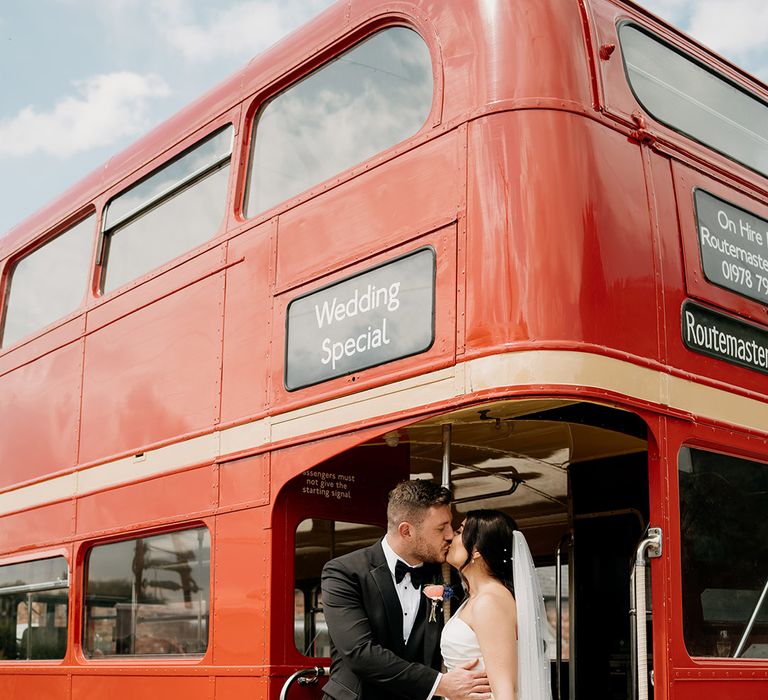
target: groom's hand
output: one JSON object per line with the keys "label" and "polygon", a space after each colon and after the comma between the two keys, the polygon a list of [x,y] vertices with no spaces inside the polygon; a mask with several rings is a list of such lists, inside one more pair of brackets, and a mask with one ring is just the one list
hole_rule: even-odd
{"label": "groom's hand", "polygon": [[444,674],[443,674],[437,687],[435,694],[455,700],[486,700],[491,697],[489,683],[485,671],[479,670],[475,671],[471,670],[478,665],[478,658]]}

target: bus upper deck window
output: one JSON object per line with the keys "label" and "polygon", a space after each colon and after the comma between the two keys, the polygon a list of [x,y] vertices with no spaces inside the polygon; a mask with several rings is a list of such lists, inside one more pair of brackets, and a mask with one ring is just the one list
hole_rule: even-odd
{"label": "bus upper deck window", "polygon": [[641,105],[656,119],[764,175],[768,174],[768,105],[754,96],[660,40],[630,23],[620,26],[619,34],[625,67],[630,85]]}
{"label": "bus upper deck window", "polygon": [[67,562],[63,557],[50,558],[8,565],[0,567],[0,660],[64,659],[67,645],[69,577]]}
{"label": "bus upper deck window", "polygon": [[278,95],[266,104],[255,122],[248,186],[244,211],[249,216],[253,216],[413,135],[423,126],[431,110],[433,91],[432,67],[428,48],[417,32],[401,27],[392,27],[377,33]]}
{"label": "bus upper deck window", "polygon": [[5,317],[2,330],[2,346],[6,347],[73,311],[83,302],[88,282],[88,268],[90,264],[93,238],[94,216],[89,217],[37,248],[17,262],[11,272],[5,307]]}
{"label": "bus upper deck window", "polygon": [[768,587],[768,528],[765,517],[768,506],[768,464],[685,447],[680,450],[678,461],[680,501],[683,614],[683,629],[686,646],[691,656],[739,657],[747,658],[768,658],[768,598],[762,596]]}
{"label": "bus upper deck window", "polygon": [[234,128],[230,125],[207,138],[110,201],[104,214],[104,239],[102,292],[109,292],[192,249],[209,239],[217,232],[224,215]]}

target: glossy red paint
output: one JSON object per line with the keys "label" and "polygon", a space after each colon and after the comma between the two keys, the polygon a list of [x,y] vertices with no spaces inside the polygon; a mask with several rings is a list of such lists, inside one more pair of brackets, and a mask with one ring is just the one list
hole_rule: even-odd
{"label": "glossy red paint", "polygon": [[[96,263],[88,296],[77,311],[0,353],[0,499],[21,486],[54,487],[50,499],[3,509],[0,519],[0,564],[59,546],[69,557],[71,576],[69,647],[64,660],[21,664],[0,660],[0,698],[125,699],[140,695],[229,700],[276,698],[287,675],[306,662],[291,640],[293,533],[308,500],[290,491],[295,475],[343,453],[345,465],[365,441],[403,425],[486,399],[578,396],[634,411],[647,423],[651,520],[665,531],[665,556],[652,562],[656,699],[763,698],[768,691],[768,661],[691,659],[682,638],[677,454],[683,445],[696,445],[766,461],[765,434],[607,387],[562,385],[534,376],[528,384],[476,391],[366,417],[350,414],[341,425],[317,425],[297,434],[279,433],[280,420],[317,414],[356,394],[505,352],[552,349],[584,352],[765,403],[768,376],[690,352],[680,340],[680,306],[689,297],[766,325],[766,307],[708,283],[701,277],[691,191],[698,186],[768,218],[768,184],[762,177],[643,115],[623,73],[617,31],[618,23],[632,18],[764,98],[768,92],[746,75],[625,1],[617,0],[546,0],[503,2],[351,0],[339,3],[140,141],[0,240],[0,299],[15,260],[86,212],[100,215],[109,199],[225,123],[237,127],[226,214],[213,239],[111,294],[100,295]],[[418,134],[249,220],[241,214],[253,118],[264,101],[376,29],[402,23],[419,31],[432,53],[435,98],[430,116]],[[212,547],[211,637],[202,659],[86,660],[81,649],[83,564],[93,543],[202,523],[210,529]],[[285,317],[291,299],[426,245],[434,247],[437,261],[435,343],[427,352],[289,393],[284,387]],[[196,439],[217,445],[145,477],[140,467],[144,453],[193,444]],[[372,494],[402,475],[403,465],[389,452],[370,461]],[[64,487],[115,463],[122,473],[81,493]],[[381,505],[361,498],[347,514],[361,516]],[[258,430],[275,428],[271,441]]]}
{"label": "glossy red paint", "polygon": [[[469,135],[469,191],[467,211],[468,247],[466,338],[468,354],[487,354],[507,345],[565,341],[586,344],[609,352],[628,352],[650,360],[658,358],[657,311],[654,301],[654,255],[640,149],[630,143],[625,135],[569,112],[531,110],[492,115],[471,123]],[[627,328],[626,320],[631,314],[633,325]]]}

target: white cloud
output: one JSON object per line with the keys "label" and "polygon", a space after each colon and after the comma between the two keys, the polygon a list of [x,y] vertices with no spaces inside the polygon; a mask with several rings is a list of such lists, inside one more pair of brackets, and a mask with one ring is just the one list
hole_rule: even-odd
{"label": "white cloud", "polygon": [[641,0],[640,4],[651,12],[671,22],[680,21],[686,14],[694,3],[694,0]]}
{"label": "white cloud", "polygon": [[182,0],[156,0],[152,6],[155,31],[170,45],[174,47],[189,61],[199,63],[215,61],[223,57],[241,57],[247,59],[262,51],[290,31],[330,4],[332,0],[285,0],[278,2],[271,0],[245,0],[223,8],[219,7],[209,11],[207,17],[197,16],[193,17],[188,4]]}
{"label": "white cloud", "polygon": [[768,45],[765,38],[765,28],[768,24],[768,4],[763,0],[640,0],[644,6],[695,38],[703,44],[765,80],[768,60]]}
{"label": "white cloud", "polygon": [[755,51],[765,50],[766,36],[765,28],[768,21],[768,4],[763,0],[702,0],[693,9],[689,31],[712,49],[730,55],[745,58]]}
{"label": "white cloud", "polygon": [[105,146],[146,130],[150,99],[169,94],[168,87],[162,79],[154,75],[141,75],[130,72],[117,72],[95,76],[74,84],[78,95],[63,98],[48,112],[39,111],[31,106],[24,107],[14,118],[0,122],[0,156],[18,156],[39,153],[61,157],[67,157],[93,148]]}

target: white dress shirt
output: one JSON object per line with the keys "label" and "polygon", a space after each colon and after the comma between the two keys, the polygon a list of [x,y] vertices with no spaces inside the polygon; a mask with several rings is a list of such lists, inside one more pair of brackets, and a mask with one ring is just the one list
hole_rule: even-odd
{"label": "white dress shirt", "polygon": [[[410,573],[406,573],[399,584],[395,579],[395,569],[397,561],[402,560],[406,565],[412,566],[396,554],[385,536],[382,540],[382,547],[385,557],[401,607],[403,616],[403,639],[406,644],[412,631],[421,601],[422,588],[416,588],[412,585]],[[435,693],[442,676],[439,672],[437,678],[426,700],[431,700]],[[416,568],[424,564],[418,564],[411,568]]]}
{"label": "white dress shirt", "polygon": [[[385,536],[381,543],[401,607],[403,616],[402,622],[403,634],[403,640],[406,645],[410,636],[421,601],[421,589],[412,585],[410,573],[406,573],[399,584],[395,579],[395,569],[397,561],[402,559],[393,551]],[[411,566],[407,561],[403,561],[406,565]],[[414,569],[424,564],[417,564]]]}

